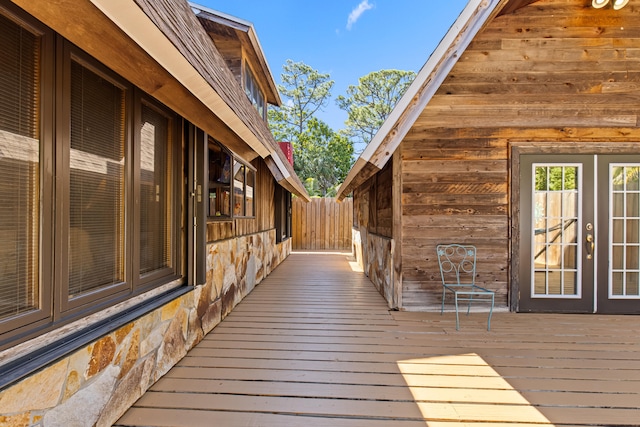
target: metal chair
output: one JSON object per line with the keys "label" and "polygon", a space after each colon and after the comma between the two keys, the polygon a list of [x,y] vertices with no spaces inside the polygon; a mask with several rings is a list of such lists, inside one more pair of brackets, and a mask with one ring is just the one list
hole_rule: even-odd
{"label": "metal chair", "polygon": [[444,311],[444,304],[447,291],[453,292],[456,316],[456,330],[459,330],[458,302],[463,301],[468,302],[467,315],[468,315],[473,301],[490,303],[490,309],[487,324],[487,330],[490,330],[491,319],[495,298],[495,292],[479,286],[475,285],[476,259],[476,247],[472,245],[452,244],[439,244],[437,247],[437,253],[443,288],[441,315]]}

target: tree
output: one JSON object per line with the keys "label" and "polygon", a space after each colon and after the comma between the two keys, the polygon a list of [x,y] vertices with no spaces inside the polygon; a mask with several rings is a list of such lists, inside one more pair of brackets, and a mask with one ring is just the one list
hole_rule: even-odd
{"label": "tree", "polygon": [[289,59],[283,66],[281,77],[282,84],[278,85],[278,89],[285,101],[281,107],[269,109],[268,114],[270,128],[276,139],[282,141],[290,141],[295,143],[296,137],[304,132],[309,120],[328,103],[334,83],[329,74],[322,74],[302,62],[294,62]]}
{"label": "tree", "polygon": [[296,172],[305,183],[310,195],[326,197],[335,196],[338,185],[343,182],[351,166],[351,161],[353,154],[353,145],[345,136],[335,132],[324,122],[312,116],[307,125],[307,129],[299,136],[298,143],[294,145],[294,163]]}
{"label": "tree", "polygon": [[294,152],[294,169],[312,196],[334,196],[336,188],[344,179],[351,165],[354,148],[348,138],[334,131],[325,123],[315,116],[327,103],[331,95],[330,91],[334,83],[328,74],[322,74],[306,64],[289,60],[284,64],[281,79],[284,84],[278,85],[278,89],[283,97],[284,103],[282,107],[269,110],[269,125],[276,140],[292,142]]}
{"label": "tree", "polygon": [[535,188],[539,191],[553,191],[574,190],[577,188],[576,175],[577,168],[573,167],[553,166],[537,166],[535,173]]}
{"label": "tree", "polygon": [[357,86],[350,85],[347,90],[347,96],[339,96],[336,101],[339,107],[348,113],[348,118],[345,123],[347,127],[345,131],[346,135],[352,139],[354,143],[361,143],[368,144],[373,138],[413,80],[416,74],[412,71],[392,70],[383,70],[370,73],[360,78]]}

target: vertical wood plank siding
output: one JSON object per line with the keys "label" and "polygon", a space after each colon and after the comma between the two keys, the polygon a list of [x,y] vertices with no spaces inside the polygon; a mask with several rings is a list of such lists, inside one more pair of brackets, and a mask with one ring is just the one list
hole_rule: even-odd
{"label": "vertical wood plank siding", "polygon": [[308,203],[294,197],[292,209],[292,231],[293,235],[292,248],[296,250],[351,250],[351,231],[353,220],[353,199],[349,198],[345,199],[341,202],[337,202],[334,198],[314,198]]}
{"label": "vertical wood plank siding", "polygon": [[596,152],[595,145],[640,142],[637,109],[640,92],[640,29],[637,23],[637,6],[630,5],[619,11],[592,8],[587,0],[546,0],[537,2],[495,19],[474,39],[400,145],[402,179],[402,244],[403,304],[405,308],[429,306],[440,302],[440,282],[435,252],[435,244],[450,242],[472,243],[478,246],[478,281],[498,292],[498,304],[506,304],[509,279],[510,254],[517,258],[517,245],[512,247],[510,224],[510,182],[517,187],[517,177],[510,177],[510,149],[513,144],[551,143],[568,145],[576,152]]}

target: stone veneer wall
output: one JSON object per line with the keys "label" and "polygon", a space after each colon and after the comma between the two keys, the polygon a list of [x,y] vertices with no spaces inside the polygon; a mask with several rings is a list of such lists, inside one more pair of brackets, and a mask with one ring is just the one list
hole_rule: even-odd
{"label": "stone veneer wall", "polygon": [[370,233],[365,229],[359,230],[354,228],[352,231],[352,250],[358,264],[387,301],[390,308],[397,308],[397,301],[394,300],[393,277],[393,239],[386,237]]}
{"label": "stone veneer wall", "polygon": [[196,287],[190,292],[122,327],[14,385],[0,392],[0,426],[110,426],[156,381],[165,374],[196,344],[209,332],[265,277],[291,253],[291,239],[279,244],[275,244],[275,230],[209,244],[207,248],[207,283]]}

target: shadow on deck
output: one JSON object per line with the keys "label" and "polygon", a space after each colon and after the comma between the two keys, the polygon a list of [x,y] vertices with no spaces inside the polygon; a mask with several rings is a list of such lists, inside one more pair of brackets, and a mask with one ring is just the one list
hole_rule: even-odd
{"label": "shadow on deck", "polygon": [[116,423],[120,426],[401,426],[425,426],[474,425],[640,425],[640,316],[553,315],[494,313],[491,332],[486,331],[486,312],[461,317],[461,331],[455,332],[455,314],[389,312],[383,299],[362,272],[353,272],[345,254],[294,253],[253,291],[233,312],[147,393]]}

